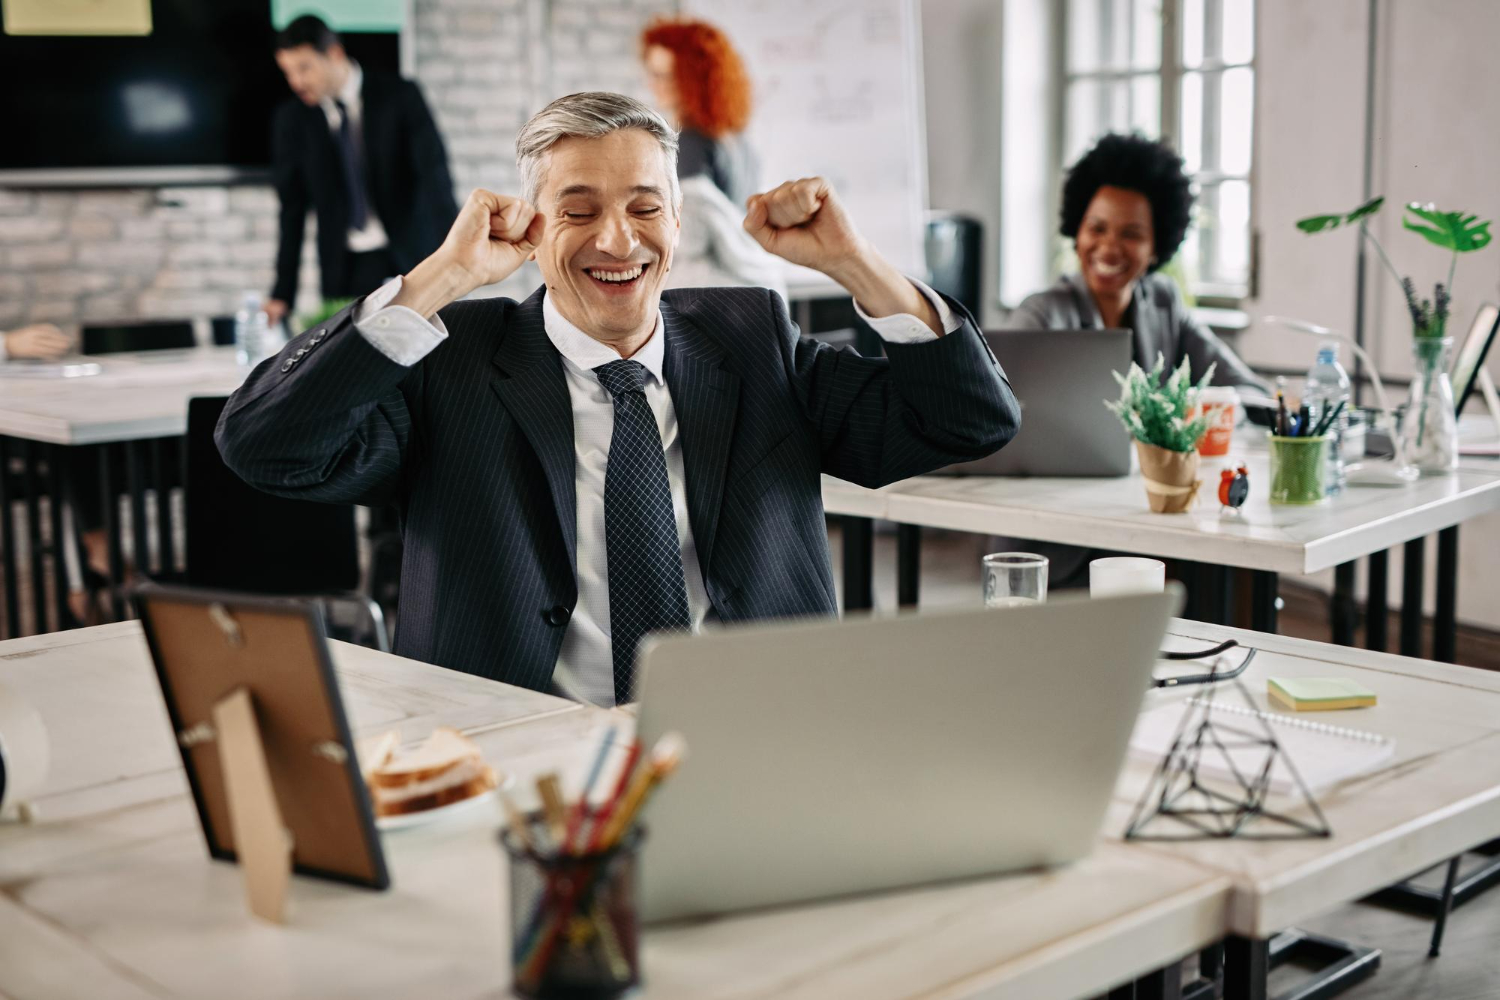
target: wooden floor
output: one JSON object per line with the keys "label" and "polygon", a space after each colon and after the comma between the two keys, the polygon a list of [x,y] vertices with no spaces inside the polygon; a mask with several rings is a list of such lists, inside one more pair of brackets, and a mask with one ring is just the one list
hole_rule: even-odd
{"label": "wooden floor", "polygon": [[[1382,950],[1381,968],[1374,977],[1340,995],[1348,1000],[1500,1000],[1500,887],[1455,910],[1448,923],[1441,958],[1426,957],[1432,928],[1431,920],[1365,903],[1349,903],[1310,923],[1303,929]],[[980,606],[980,564],[986,542],[981,536],[927,531],[922,549],[921,605],[926,608]],[[1324,641],[1331,639],[1326,595],[1283,581],[1279,627],[1283,634]],[[1461,627],[1458,647],[1461,664],[1500,670],[1500,634]],[[895,535],[876,533],[875,592],[877,608],[891,609],[896,605]],[[1272,974],[1271,996],[1291,987],[1307,972],[1286,967]],[[831,534],[835,568],[839,568],[839,540],[836,528]],[[1439,885],[1441,869],[1423,874],[1422,883]],[[1394,615],[1389,635],[1400,635]],[[1469,864],[1480,860],[1471,854]]]}

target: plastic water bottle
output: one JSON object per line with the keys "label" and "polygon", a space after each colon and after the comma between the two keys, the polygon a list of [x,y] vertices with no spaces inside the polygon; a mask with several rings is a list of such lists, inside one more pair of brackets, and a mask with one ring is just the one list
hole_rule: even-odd
{"label": "plastic water bottle", "polygon": [[1343,451],[1344,431],[1348,428],[1349,408],[1352,404],[1351,382],[1347,372],[1339,363],[1337,345],[1325,344],[1319,348],[1315,363],[1306,376],[1302,400],[1309,410],[1310,419],[1315,426],[1342,401],[1345,408],[1326,432],[1328,439],[1327,447],[1326,491],[1330,496],[1342,492],[1346,485]]}
{"label": "plastic water bottle", "polygon": [[261,297],[258,292],[248,291],[243,294],[241,307],[236,314],[234,331],[237,362],[242,366],[254,366],[264,358],[269,347],[269,329],[268,318],[263,310]]}

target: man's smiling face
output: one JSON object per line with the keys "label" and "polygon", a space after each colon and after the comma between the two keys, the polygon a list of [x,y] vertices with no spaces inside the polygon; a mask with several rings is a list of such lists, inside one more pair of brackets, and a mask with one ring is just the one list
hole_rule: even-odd
{"label": "man's smiling face", "polygon": [[560,314],[596,340],[618,347],[649,333],[655,323],[660,296],[680,231],[665,154],[656,138],[642,129],[628,127],[599,138],[563,138],[549,149],[535,207],[545,218],[545,230],[534,256]]}

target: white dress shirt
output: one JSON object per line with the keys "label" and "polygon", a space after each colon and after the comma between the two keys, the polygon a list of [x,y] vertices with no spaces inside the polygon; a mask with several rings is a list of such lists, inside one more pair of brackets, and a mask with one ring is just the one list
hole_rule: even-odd
{"label": "white dress shirt", "polygon": [[[368,156],[363,139],[362,106],[361,94],[363,78],[362,68],[351,59],[349,74],[337,97],[344,105],[349,116],[351,134],[355,136],[362,157]],[[366,225],[360,229],[350,228],[347,232],[346,246],[352,252],[367,252],[387,247],[389,240],[367,191],[365,199],[367,208]],[[326,117],[337,148],[341,120],[334,96],[322,100],[319,104]]]}
{"label": "white dress shirt", "polygon": [[[562,316],[548,296],[543,301],[544,331],[561,355],[572,409],[575,444],[576,560],[578,602],[568,622],[554,676],[554,687],[564,696],[602,706],[615,705],[611,642],[604,512],[605,473],[614,424],[614,401],[591,370],[620,357],[612,348],[592,338]],[[659,313],[650,339],[630,358],[643,364],[650,375],[643,390],[656,417],[665,455],[692,625],[695,631],[712,612],[699,565],[686,502],[685,471],[679,430],[671,396],[662,374],[665,344],[664,324]],[[364,299],[355,317],[356,328],[372,345],[398,364],[414,365],[448,336],[439,315],[430,323],[408,308],[389,304],[399,291],[402,279],[398,276]],[[886,341],[912,344],[937,337],[918,317],[906,314],[871,319],[855,306],[861,317]],[[963,325],[936,293],[920,282],[913,282],[935,309],[946,334],[957,331]]]}

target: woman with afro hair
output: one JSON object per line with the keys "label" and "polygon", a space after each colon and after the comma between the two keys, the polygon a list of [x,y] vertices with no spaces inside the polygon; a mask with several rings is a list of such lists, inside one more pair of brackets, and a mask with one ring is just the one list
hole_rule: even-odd
{"label": "woman with afro hair", "polygon": [[749,121],[751,110],[750,81],[743,63],[725,35],[717,28],[702,21],[665,19],[653,22],[641,35],[641,51],[654,101],[679,130],[678,178],[707,175],[735,206],[743,209],[748,198],[757,191],[756,162],[741,134]]}
{"label": "woman with afro hair", "polygon": [[1181,159],[1166,145],[1135,135],[1108,134],[1069,170],[1062,193],[1061,234],[1074,241],[1079,271],[1060,278],[1050,289],[1028,296],[1010,316],[1007,327],[1033,329],[1125,328],[1133,332],[1133,359],[1148,371],[1160,352],[1171,369],[1188,357],[1195,380],[1214,364],[1213,384],[1244,386],[1269,395],[1269,386],[1187,309],[1173,281],[1156,272],[1178,251],[1190,223],[1194,196]]}

